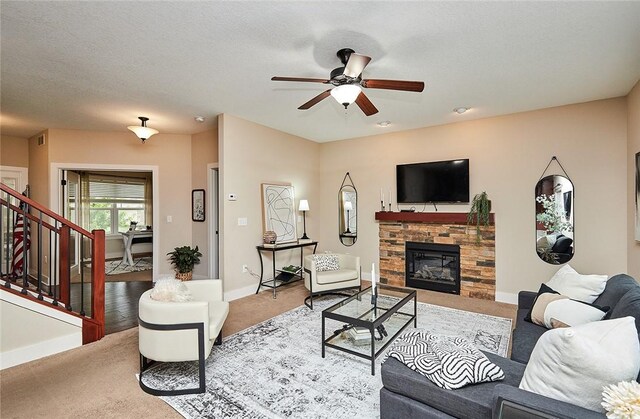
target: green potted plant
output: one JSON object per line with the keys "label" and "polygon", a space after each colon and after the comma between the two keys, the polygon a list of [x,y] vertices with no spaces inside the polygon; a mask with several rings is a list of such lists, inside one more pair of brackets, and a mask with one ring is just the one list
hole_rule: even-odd
{"label": "green potted plant", "polygon": [[482,225],[489,226],[490,220],[491,202],[488,197],[487,193],[484,191],[479,194],[475,195],[471,202],[471,207],[467,217],[467,227],[474,223],[476,227],[476,241],[479,242],[481,238],[480,229]]}
{"label": "green potted plant", "polygon": [[197,246],[194,249],[189,246],[174,247],[174,251],[167,253],[170,257],[169,259],[176,272],[176,278],[184,281],[192,279],[192,273],[194,265],[200,263],[200,258],[202,255]]}

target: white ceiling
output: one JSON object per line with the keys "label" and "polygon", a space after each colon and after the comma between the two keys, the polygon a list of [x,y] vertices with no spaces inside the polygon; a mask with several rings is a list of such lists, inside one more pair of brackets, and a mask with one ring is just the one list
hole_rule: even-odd
{"label": "white ceiling", "polygon": [[[2,134],[28,138],[44,128],[126,131],[126,126],[137,124],[139,115],[150,117],[149,125],[163,133],[196,133],[215,125],[215,116],[224,112],[320,142],[356,137],[626,95],[640,77],[640,2],[281,2],[68,2],[2,1],[0,34]],[[399,92],[369,89],[365,92],[381,112],[371,117],[364,116],[354,104],[346,111],[330,97],[306,112],[295,108],[327,88],[324,84],[271,82],[270,76],[325,77],[340,63],[334,53],[345,46],[374,58],[362,75],[366,78],[422,80],[427,84],[424,93]],[[460,117],[451,110],[460,105],[474,108]],[[193,121],[195,115],[208,117],[204,126]],[[380,128],[375,123],[385,120],[392,121],[389,128]]]}

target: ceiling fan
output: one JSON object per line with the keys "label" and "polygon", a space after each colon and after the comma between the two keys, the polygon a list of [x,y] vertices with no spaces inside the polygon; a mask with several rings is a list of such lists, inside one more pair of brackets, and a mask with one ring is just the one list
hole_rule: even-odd
{"label": "ceiling fan", "polygon": [[338,50],[337,55],[344,66],[331,70],[330,79],[285,77],[271,77],[272,81],[310,82],[334,85],[333,87],[321,93],[302,105],[298,109],[307,110],[321,101],[331,95],[346,108],[354,101],[367,116],[375,115],[379,111],[362,91],[362,87],[367,88],[418,92],[424,91],[424,82],[420,81],[387,80],[377,79],[362,79],[362,72],[371,60],[371,57],[355,53],[350,47]]}

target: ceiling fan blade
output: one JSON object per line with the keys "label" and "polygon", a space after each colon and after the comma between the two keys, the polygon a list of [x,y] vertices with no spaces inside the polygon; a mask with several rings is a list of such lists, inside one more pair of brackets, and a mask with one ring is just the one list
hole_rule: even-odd
{"label": "ceiling fan blade", "polygon": [[363,92],[361,92],[356,99],[355,103],[359,106],[366,116],[370,116],[375,114],[379,112],[378,110]]}
{"label": "ceiling fan blade", "polygon": [[329,90],[324,91],[299,107],[297,108],[300,110],[306,110],[310,108],[321,101],[329,96],[330,96],[331,89],[327,89]]}
{"label": "ceiling fan blade", "polygon": [[348,61],[345,67],[343,74],[348,77],[357,78],[368,64],[371,60],[371,57],[366,56],[355,53],[351,53]]}
{"label": "ceiling fan blade", "polygon": [[406,91],[421,92],[424,90],[424,82],[418,81],[387,80],[375,79],[369,79],[365,80],[362,80],[361,85],[366,88],[383,89]]}
{"label": "ceiling fan blade", "polygon": [[280,81],[301,82],[306,82],[325,83],[329,83],[329,80],[325,79],[311,78],[307,78],[285,77],[281,77],[275,76],[270,79],[273,81]]}

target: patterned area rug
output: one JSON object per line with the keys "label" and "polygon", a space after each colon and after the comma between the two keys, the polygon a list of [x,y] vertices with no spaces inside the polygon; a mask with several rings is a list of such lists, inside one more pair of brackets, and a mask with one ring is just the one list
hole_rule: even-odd
{"label": "patterned area rug", "polygon": [[[221,346],[215,346],[206,362],[206,394],[161,398],[186,418],[252,418],[379,418],[379,391],[382,386],[380,375],[380,363],[387,357],[383,354],[376,359],[376,376],[372,376],[369,361],[330,348],[326,349],[326,358],[321,358],[321,311],[340,299],[315,302],[315,311],[302,306],[226,338]],[[481,349],[507,356],[512,320],[426,304],[418,302],[418,329],[439,334],[464,337]],[[179,388],[196,386],[197,362],[161,364],[145,373],[145,383],[155,388]],[[340,324],[327,322],[327,334],[339,328]],[[411,325],[405,330],[414,330]]]}
{"label": "patterned area rug", "polygon": [[109,261],[105,262],[105,275],[116,275],[120,274],[140,271],[151,270],[152,268],[152,257],[141,257],[133,260],[134,265],[129,265],[121,260],[117,260]]}

